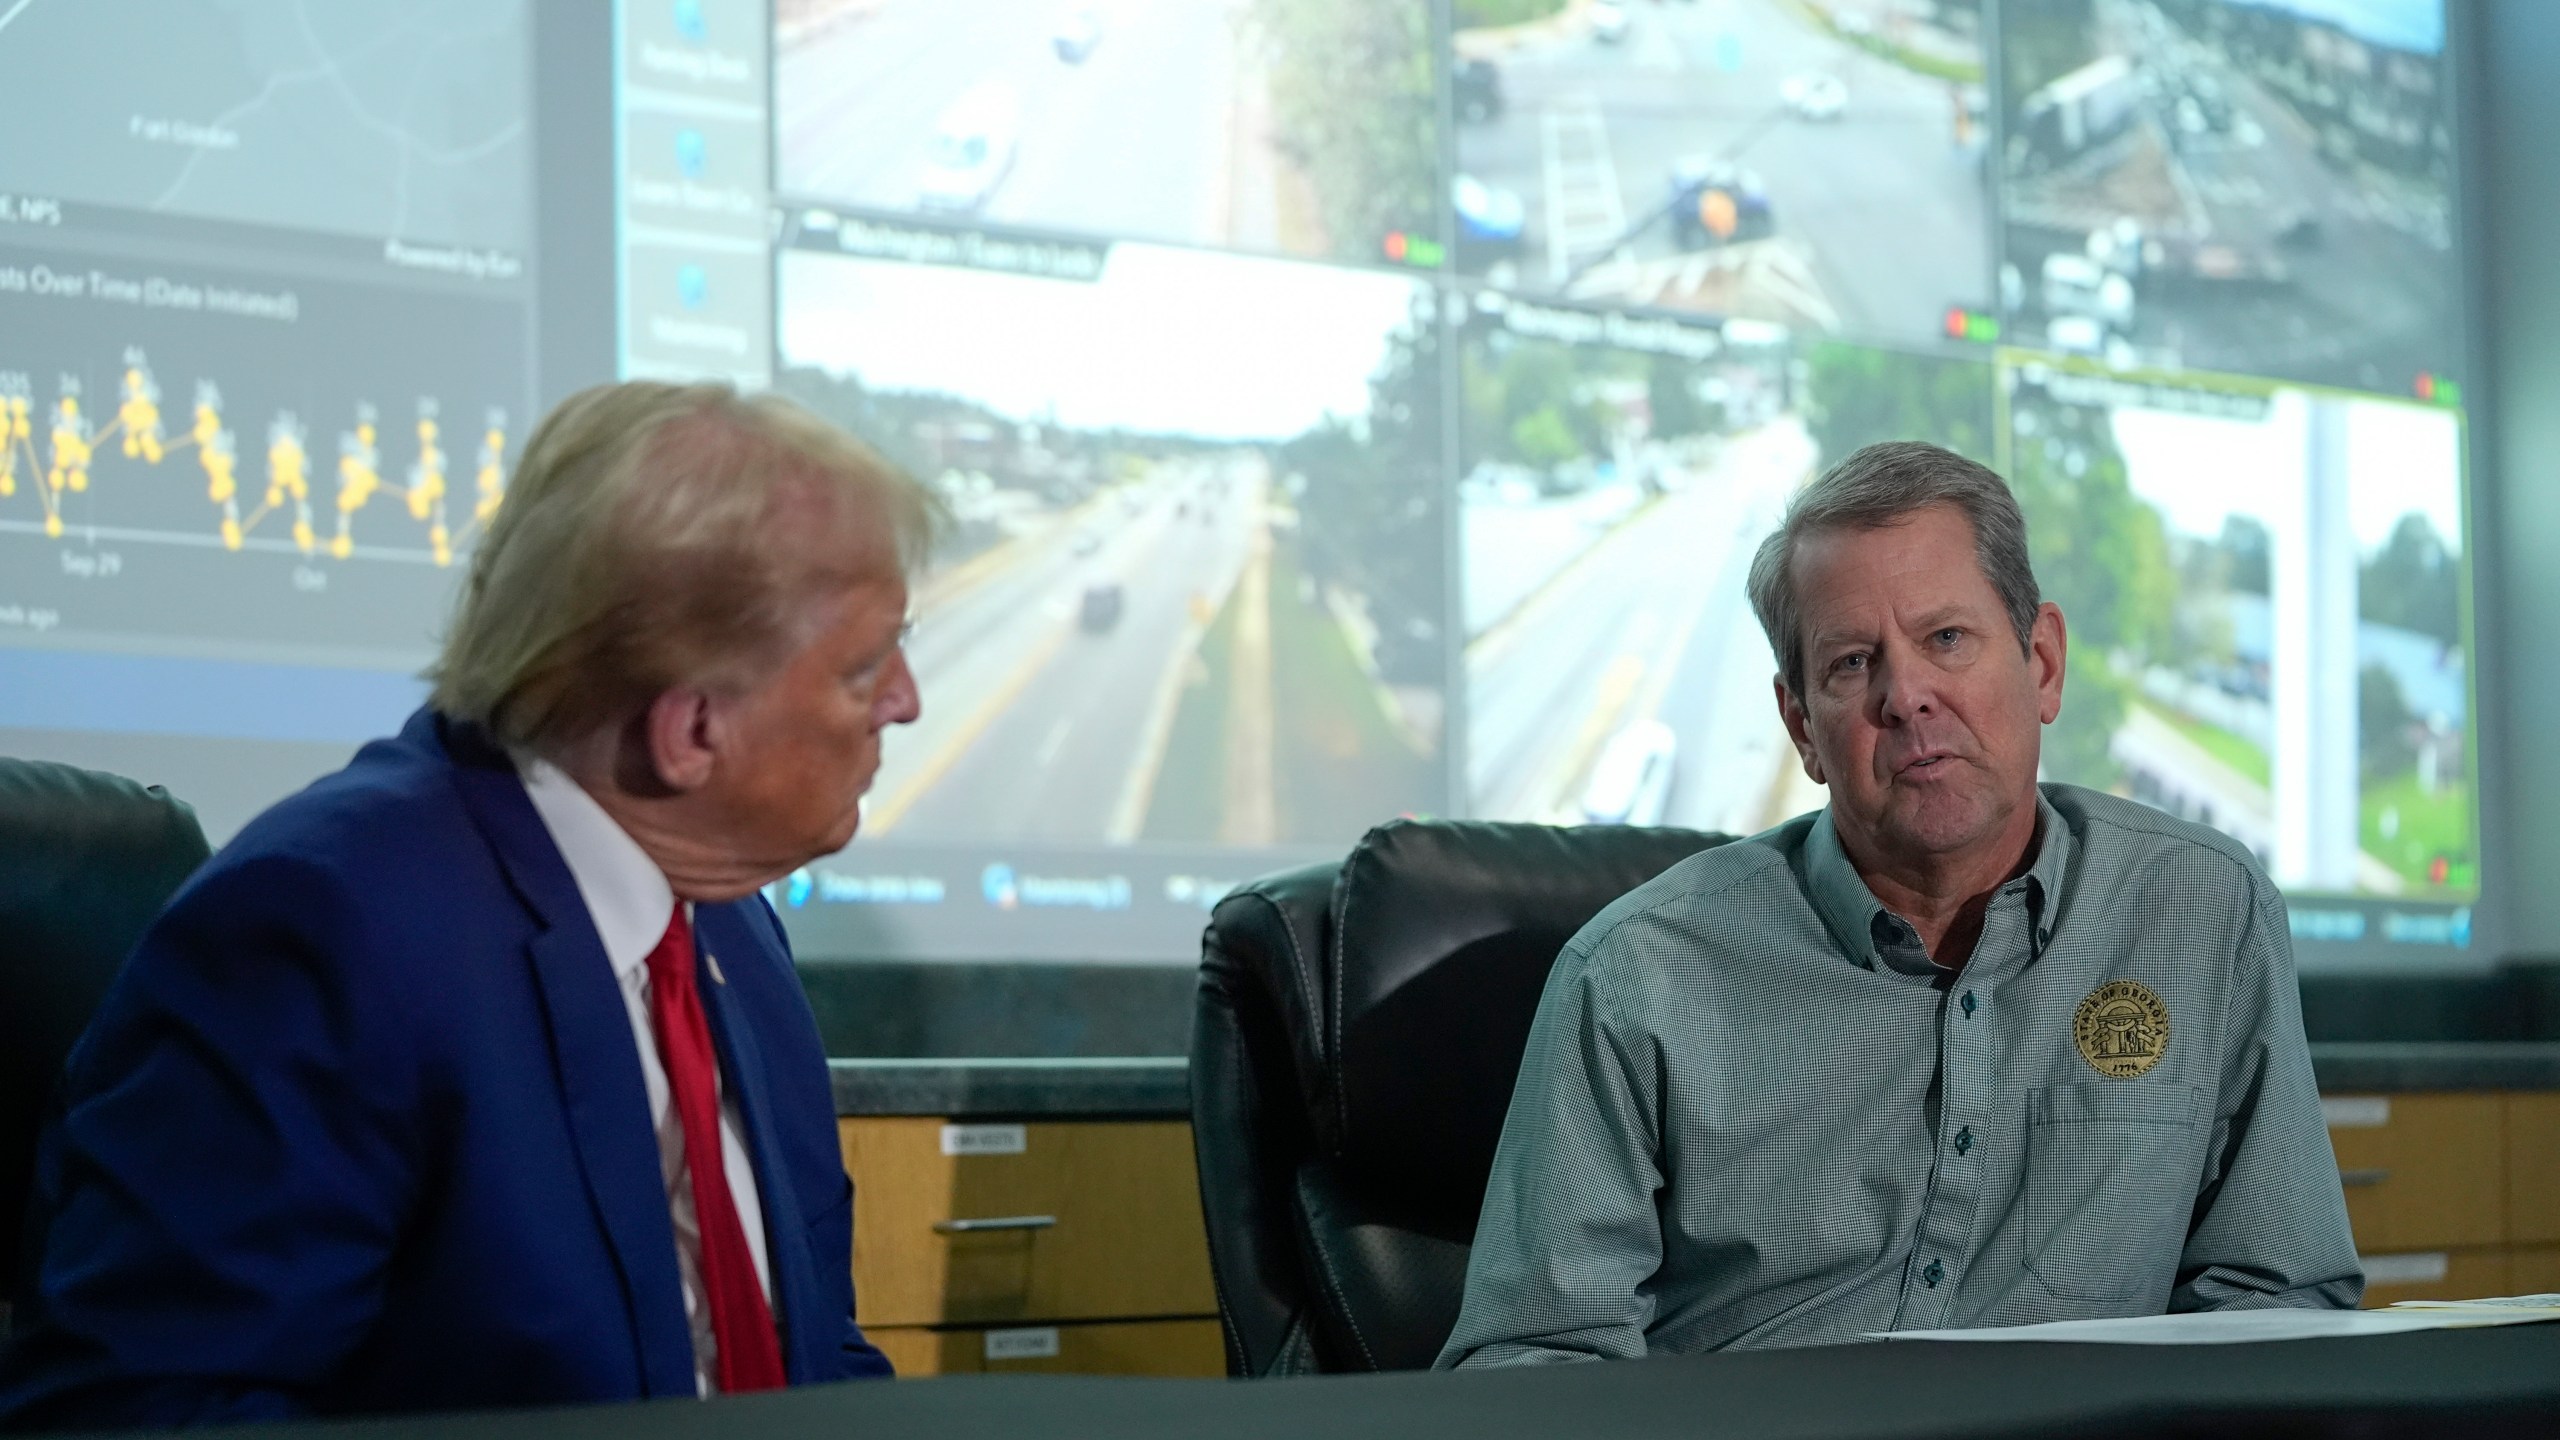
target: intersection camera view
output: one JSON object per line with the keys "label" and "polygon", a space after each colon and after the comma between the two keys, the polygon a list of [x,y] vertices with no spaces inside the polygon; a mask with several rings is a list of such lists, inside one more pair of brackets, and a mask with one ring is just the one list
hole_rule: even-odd
{"label": "intersection camera view", "polygon": [[1944,335],[1949,309],[1987,309],[1993,289],[1992,219],[1981,5],[1740,0],[1603,0],[1560,6],[1499,0],[1456,0],[1451,62],[1457,166],[1451,194],[1461,269],[1518,292],[1605,303],[1697,311],[1919,345]]}
{"label": "intersection camera view", "polygon": [[2444,20],[2440,0],[2044,0],[2004,11],[2006,250],[2000,281],[2013,343],[2102,358],[2112,365],[2247,372],[2427,398],[2457,365],[2460,343],[2450,111],[2443,68]]}

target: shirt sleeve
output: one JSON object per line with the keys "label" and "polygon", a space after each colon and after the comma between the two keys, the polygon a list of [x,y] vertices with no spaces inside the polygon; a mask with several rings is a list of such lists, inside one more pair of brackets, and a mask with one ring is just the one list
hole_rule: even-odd
{"label": "shirt sleeve", "polygon": [[340,881],[320,863],[273,855],[217,869],[183,893],[141,943],[67,1067],[64,1116],[43,1141],[34,1207],[47,1218],[17,1345],[0,1366],[0,1427],[172,1425],[294,1418],[373,1330],[414,1177],[406,1046],[396,1041],[398,998],[353,974],[340,958],[363,943]]}
{"label": "shirt sleeve", "polygon": [[1541,999],[1494,1162],[1472,1251],[1462,1312],[1435,1366],[1442,1369],[1642,1356],[1654,1302],[1649,1286],[1664,1252],[1656,1198],[1664,1186],[1660,1137],[1661,1071],[1659,1047],[1651,1035],[1623,1023],[1609,993],[1605,957],[1613,942],[1604,935],[1590,957],[1567,950]]}
{"label": "shirt sleeve", "polygon": [[2207,1166],[2169,1307],[2174,1312],[2277,1307],[2351,1308],[2360,1302],[2364,1285],[2303,1029],[2295,964],[2283,903],[2263,877],[2250,875],[2255,901],[2237,951],[2228,1043]]}

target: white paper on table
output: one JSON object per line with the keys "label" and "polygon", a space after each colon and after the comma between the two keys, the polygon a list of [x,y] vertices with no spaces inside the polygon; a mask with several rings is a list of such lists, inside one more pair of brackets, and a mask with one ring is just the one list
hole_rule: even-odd
{"label": "white paper on table", "polygon": [[2560,1309],[2483,1303],[2466,1306],[2353,1311],[2281,1308],[2065,1321],[2017,1326],[1871,1333],[1868,1338],[1893,1340],[2022,1341],[2172,1345],[2235,1343],[2380,1335],[2432,1329],[2466,1328],[2560,1321]]}
{"label": "white paper on table", "polygon": [[2392,1310],[2445,1310],[2494,1313],[2518,1310],[2540,1312],[2543,1318],[2560,1319],[2560,1293],[2465,1300],[2406,1300],[2394,1302]]}

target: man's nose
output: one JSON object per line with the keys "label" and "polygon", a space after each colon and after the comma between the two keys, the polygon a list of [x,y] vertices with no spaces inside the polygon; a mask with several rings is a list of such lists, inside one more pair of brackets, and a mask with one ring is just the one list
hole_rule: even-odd
{"label": "man's nose", "polygon": [[1932,668],[1920,662],[1920,657],[1906,649],[1898,653],[1889,652],[1882,658],[1883,682],[1878,688],[1883,718],[1890,723],[1904,723],[1935,710],[1936,698]]}
{"label": "man's nose", "polygon": [[893,658],[891,670],[881,696],[881,712],[877,720],[881,726],[912,723],[921,716],[920,689],[902,649]]}

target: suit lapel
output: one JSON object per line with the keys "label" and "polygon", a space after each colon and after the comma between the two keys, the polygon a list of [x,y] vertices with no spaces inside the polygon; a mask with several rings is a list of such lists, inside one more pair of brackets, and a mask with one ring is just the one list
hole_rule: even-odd
{"label": "suit lapel", "polygon": [[545,1008],[562,1100],[592,1205],[616,1259],[628,1303],[646,1394],[695,1395],[694,1358],[660,1160],[628,1012],[574,879],[507,758],[470,730],[448,725],[442,738],[455,763],[455,782],[515,889],[542,926],[526,946]]}
{"label": "suit lapel", "polygon": [[771,962],[733,905],[696,906],[696,935],[705,963],[698,969],[706,1014],[720,1054],[724,1084],[736,1098],[763,1213],[771,1294],[793,1380],[809,1379],[805,1348],[827,1332],[822,1317],[813,1315],[806,1227],[781,1150],[761,1049],[736,988],[723,975],[744,975]]}

